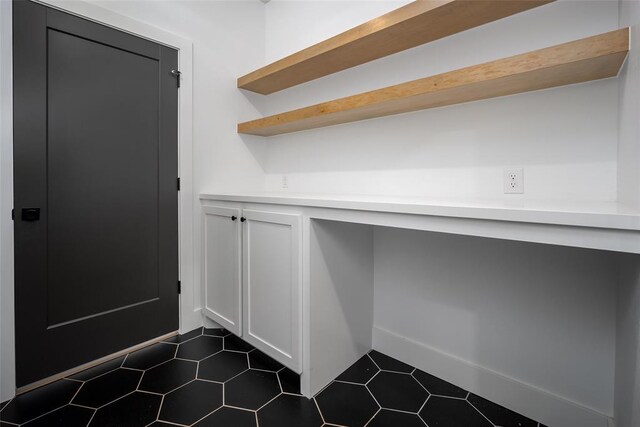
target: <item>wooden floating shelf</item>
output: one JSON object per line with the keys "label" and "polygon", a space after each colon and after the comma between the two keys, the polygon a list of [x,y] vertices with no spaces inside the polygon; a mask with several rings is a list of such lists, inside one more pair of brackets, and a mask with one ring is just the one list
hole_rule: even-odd
{"label": "wooden floating shelf", "polygon": [[457,70],[323,103],[251,121],[238,124],[238,133],[264,136],[270,136],[391,115],[526,92],[617,76],[629,50],[629,29],[625,28],[607,33],[515,56]]}
{"label": "wooden floating shelf", "polygon": [[549,3],[555,0],[418,0],[340,34],[259,69],[238,79],[237,87],[262,94],[269,94],[417,46],[524,11]]}

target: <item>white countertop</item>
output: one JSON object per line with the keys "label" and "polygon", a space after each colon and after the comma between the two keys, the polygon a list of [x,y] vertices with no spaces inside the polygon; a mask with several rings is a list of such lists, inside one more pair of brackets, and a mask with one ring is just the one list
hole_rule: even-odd
{"label": "white countertop", "polygon": [[283,205],[384,212],[408,214],[520,222],[564,225],[569,226],[640,231],[640,211],[631,208],[615,202],[586,202],[542,201],[515,199],[510,200],[425,198],[358,195],[333,195],[289,193],[232,193],[228,194],[207,193],[199,195],[201,200],[211,200]]}

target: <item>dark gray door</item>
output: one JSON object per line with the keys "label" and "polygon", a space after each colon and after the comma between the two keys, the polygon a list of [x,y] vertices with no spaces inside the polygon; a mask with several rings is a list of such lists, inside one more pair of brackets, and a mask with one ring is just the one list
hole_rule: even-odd
{"label": "dark gray door", "polygon": [[14,167],[16,339],[17,385],[22,386],[178,329],[177,99],[177,83],[171,72],[177,68],[177,51],[141,38],[28,1],[13,2],[14,61]]}

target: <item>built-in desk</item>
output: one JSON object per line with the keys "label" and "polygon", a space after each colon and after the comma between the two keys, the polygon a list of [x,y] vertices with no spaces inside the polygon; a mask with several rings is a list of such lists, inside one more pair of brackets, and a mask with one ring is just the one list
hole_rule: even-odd
{"label": "built-in desk", "polygon": [[635,253],[640,253],[640,212],[615,202],[584,202],[466,199],[437,199],[369,196],[339,196],[333,195],[248,193],[244,194],[201,194],[201,200],[210,200],[287,206],[303,208],[306,216],[313,219],[321,219],[458,234],[531,242]]}
{"label": "built-in desk", "polygon": [[[218,322],[301,375],[302,392],[310,398],[373,346],[373,226],[388,227],[640,254],[640,212],[615,203],[460,200],[359,196],[330,196],[295,194],[201,194],[204,237],[204,315]],[[518,411],[553,425],[600,426],[601,417],[539,390],[521,388],[493,373],[487,373],[487,382],[495,389],[501,389],[507,406],[512,395],[527,403]],[[564,417],[549,418],[550,412]]]}

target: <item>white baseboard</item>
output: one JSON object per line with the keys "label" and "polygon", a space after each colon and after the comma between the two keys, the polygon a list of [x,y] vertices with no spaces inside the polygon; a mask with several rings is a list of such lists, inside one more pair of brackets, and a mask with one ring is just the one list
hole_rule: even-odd
{"label": "white baseboard", "polygon": [[526,416],[550,427],[610,427],[610,417],[607,415],[539,388],[461,359],[390,331],[374,326],[373,331],[373,345],[374,349],[418,368]]}

